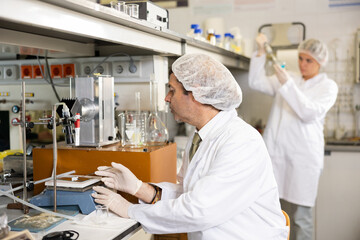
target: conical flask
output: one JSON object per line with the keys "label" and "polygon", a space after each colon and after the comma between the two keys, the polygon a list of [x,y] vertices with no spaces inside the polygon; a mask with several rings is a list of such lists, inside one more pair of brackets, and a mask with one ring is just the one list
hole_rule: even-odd
{"label": "conical flask", "polygon": [[163,145],[167,143],[169,136],[167,127],[165,125],[161,119],[158,114],[158,84],[155,80],[153,75],[151,75],[150,78],[150,91],[151,111],[147,120],[147,144],[150,146],[159,145]]}

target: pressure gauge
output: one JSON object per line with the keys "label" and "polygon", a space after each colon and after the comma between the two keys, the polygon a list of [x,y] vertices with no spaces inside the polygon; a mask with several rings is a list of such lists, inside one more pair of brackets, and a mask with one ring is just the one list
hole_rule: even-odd
{"label": "pressure gauge", "polygon": [[16,105],[12,106],[12,112],[14,113],[18,113],[20,111],[20,107]]}

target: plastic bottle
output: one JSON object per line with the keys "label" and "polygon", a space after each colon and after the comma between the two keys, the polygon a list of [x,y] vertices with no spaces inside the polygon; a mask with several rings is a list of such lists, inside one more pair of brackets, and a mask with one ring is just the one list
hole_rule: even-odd
{"label": "plastic bottle", "polygon": [[215,33],[214,29],[208,29],[207,42],[208,40],[211,45],[216,45],[216,42]]}
{"label": "plastic bottle", "polygon": [[221,47],[222,47],[223,44],[222,43],[221,35],[219,34],[215,34],[216,42],[216,46]]}
{"label": "plastic bottle", "polygon": [[192,37],[194,37],[195,33],[195,29],[198,29],[199,28],[199,24],[191,24],[191,29],[187,34],[187,36]]}
{"label": "plastic bottle", "polygon": [[195,28],[194,34],[194,38],[198,40],[203,41],[205,40],[203,36],[202,35],[202,29],[200,28],[196,29]]}
{"label": "plastic bottle", "polygon": [[236,43],[235,42],[234,35],[231,34],[230,49],[230,51],[235,52],[236,48]]}
{"label": "plastic bottle", "polygon": [[225,33],[224,36],[223,46],[224,48],[225,49],[230,51],[231,43],[231,33]]}

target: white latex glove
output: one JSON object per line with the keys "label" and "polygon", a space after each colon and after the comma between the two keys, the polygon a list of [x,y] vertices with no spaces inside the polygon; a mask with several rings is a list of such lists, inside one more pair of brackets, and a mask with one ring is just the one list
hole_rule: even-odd
{"label": "white latex glove", "polygon": [[283,68],[281,68],[281,66],[277,64],[274,64],[275,73],[278,79],[281,84],[281,85],[285,84],[288,80],[289,79],[291,78],[287,71]]}
{"label": "white latex glove", "polygon": [[121,217],[125,218],[129,218],[128,213],[128,209],[132,204],[122,197],[121,195],[114,192],[109,189],[103,187],[97,186],[92,189],[96,191],[96,193],[92,193],[92,198],[93,196],[95,198],[95,202],[103,205],[107,207],[108,207],[108,209],[112,211]]}
{"label": "white latex glove", "polygon": [[140,188],[142,183],[142,181],[137,178],[130,170],[121,164],[116,163],[112,162],[112,167],[104,166],[98,167],[98,171],[95,172],[96,175],[103,176],[102,180],[107,187],[115,189],[124,192],[134,195],[135,195]]}
{"label": "white latex glove", "polygon": [[265,34],[259,33],[256,38],[256,42],[258,47],[258,52],[259,56],[265,53],[265,47],[264,45],[268,40]]}

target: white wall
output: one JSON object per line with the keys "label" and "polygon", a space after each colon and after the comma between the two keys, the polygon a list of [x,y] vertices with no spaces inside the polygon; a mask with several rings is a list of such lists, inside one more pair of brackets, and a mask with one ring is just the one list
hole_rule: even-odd
{"label": "white wall", "polygon": [[[340,106],[340,121],[337,120],[337,110],[335,107],[329,112],[326,120],[325,135],[330,137],[334,135],[334,129],[339,126],[345,128],[348,137],[354,135],[355,123],[353,115],[353,106],[347,103],[360,104],[360,86],[354,84],[354,78],[355,32],[360,26],[360,6],[341,7],[329,8],[329,0],[274,0],[270,7],[260,7],[257,9],[241,9],[233,7],[236,1],[226,0],[230,8],[219,10],[220,14],[213,14],[211,8],[215,1],[205,0],[189,0],[189,7],[183,8],[170,9],[170,29],[183,34],[189,31],[190,25],[194,23],[202,24],[207,18],[218,17],[223,18],[225,30],[228,30],[233,27],[239,27],[242,35],[245,40],[245,53],[253,52],[254,38],[255,38],[259,27],[264,24],[295,22],[301,22],[305,24],[306,28],[306,38],[317,38],[323,41],[328,45],[330,52],[330,60],[328,65],[325,70],[329,76],[337,82],[340,90],[337,105]],[[272,99],[248,89],[247,82],[247,73],[235,70],[233,72],[244,92],[244,101],[238,112],[249,122],[253,124],[256,119],[261,119],[266,122]],[[200,1],[203,5],[199,5]]]}

